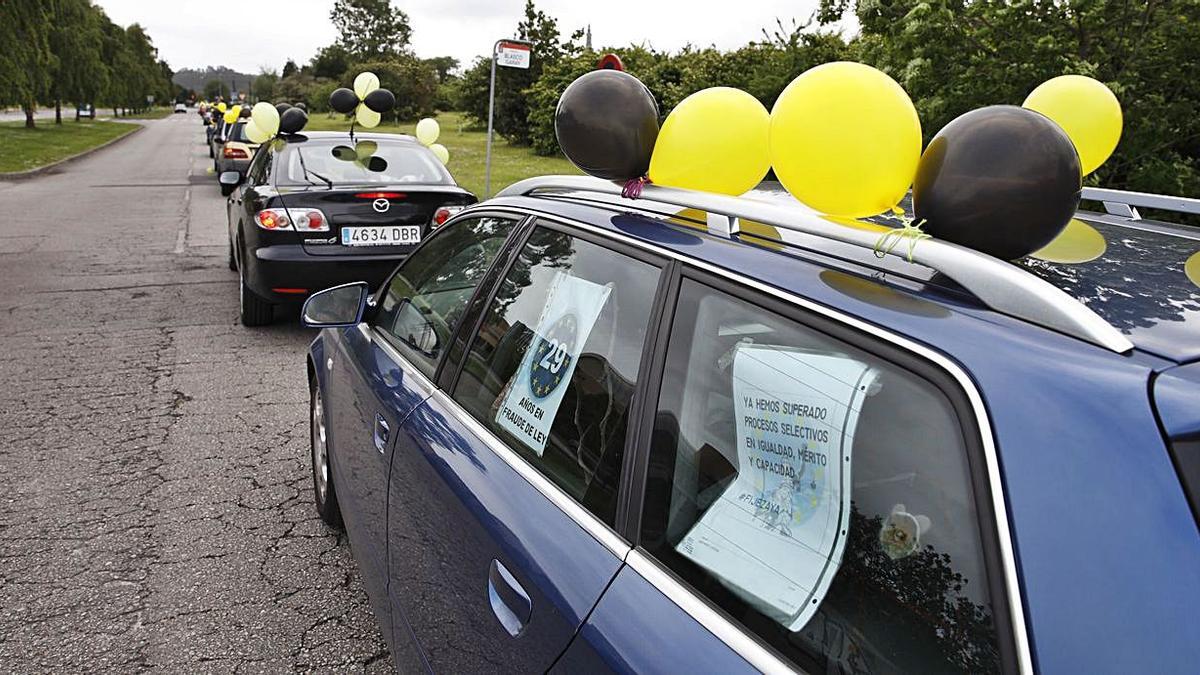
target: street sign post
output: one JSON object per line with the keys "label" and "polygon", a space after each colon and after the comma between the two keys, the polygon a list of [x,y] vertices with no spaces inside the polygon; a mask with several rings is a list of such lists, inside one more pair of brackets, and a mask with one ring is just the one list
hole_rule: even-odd
{"label": "street sign post", "polygon": [[486,148],[485,173],[485,199],[491,197],[490,178],[496,75],[497,64],[506,67],[525,69],[530,68],[531,54],[531,43],[525,41],[512,39],[501,39],[494,43],[491,58],[491,69],[489,95],[488,126]]}

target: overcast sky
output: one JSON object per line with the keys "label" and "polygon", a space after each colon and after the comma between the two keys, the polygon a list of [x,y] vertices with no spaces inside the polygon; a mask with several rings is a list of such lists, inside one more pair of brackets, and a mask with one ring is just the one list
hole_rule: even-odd
{"label": "overcast sky", "polygon": [[[161,55],[174,70],[224,65],[242,72],[255,73],[264,68],[278,71],[289,57],[303,65],[318,49],[335,41],[336,34],[328,16],[334,0],[255,0],[233,3],[198,2],[193,0],[95,0],[117,24],[141,23],[148,31]],[[762,27],[773,27],[778,17],[788,26],[792,20],[805,21],[818,4],[816,0],[537,0],[536,6],[556,18],[564,36],[591,23],[594,46],[645,44],[664,50],[675,50],[687,44],[732,48],[760,38]],[[496,38],[511,37],[522,14],[525,0],[392,0],[392,5],[408,14],[413,30],[412,48],[422,57],[452,55],[465,65],[478,55],[486,54]]]}

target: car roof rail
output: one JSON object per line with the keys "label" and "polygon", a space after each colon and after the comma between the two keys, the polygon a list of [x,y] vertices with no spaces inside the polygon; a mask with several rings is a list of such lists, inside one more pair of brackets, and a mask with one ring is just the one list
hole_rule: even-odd
{"label": "car roof rail", "polygon": [[[1133,344],[1126,336],[1077,299],[1038,277],[1010,263],[974,250],[937,239],[927,239],[917,244],[912,251],[912,260],[948,276],[994,311],[1063,333],[1119,353],[1131,352]],[[709,231],[727,237],[738,235],[742,219],[874,250],[906,259],[908,246],[897,246],[893,252],[878,248],[879,234],[844,226],[800,209],[752,199],[646,184],[639,199],[706,211]],[[498,193],[497,197],[530,196],[538,192],[582,192],[621,196],[622,185],[594,177],[569,175],[536,177],[517,182]]]}
{"label": "car roof rail", "polygon": [[1082,192],[1082,200],[1101,201],[1108,215],[1123,217],[1132,220],[1141,220],[1137,207],[1148,208],[1187,214],[1200,215],[1200,199],[1103,188],[1085,187]]}

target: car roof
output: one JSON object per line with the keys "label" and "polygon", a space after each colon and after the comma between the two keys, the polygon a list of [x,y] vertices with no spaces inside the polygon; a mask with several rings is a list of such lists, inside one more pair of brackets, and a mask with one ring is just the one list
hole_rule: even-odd
{"label": "car roof", "polygon": [[[314,141],[336,141],[345,142],[350,140],[350,132],[340,131],[317,131],[303,132],[284,138],[290,143]],[[356,131],[353,135],[354,141],[370,140],[376,142],[385,142],[412,145],[420,145],[415,136],[404,134],[380,133],[364,133]]]}
{"label": "car roof", "polygon": [[[938,270],[894,256],[877,257],[874,250],[742,220],[740,233],[732,237],[708,231],[706,212],[645,199],[631,200],[611,195],[575,191],[499,198],[490,203],[506,203],[586,222],[854,314],[894,329],[910,337],[936,345],[947,325],[979,333],[982,340],[1001,326],[1034,339],[1057,340],[1066,337],[992,310],[956,281]],[[1105,253],[1092,262],[1070,265],[1024,259],[1017,266],[1072,296],[1124,334],[1139,352],[1175,363],[1200,359],[1200,291],[1182,271],[1185,259],[1200,249],[1200,232],[1151,220],[1135,228],[1102,214],[1079,212],[1078,216],[1102,234],[1108,243]],[[765,184],[745,197],[791,205],[799,212],[812,213],[775,185]],[[928,317],[957,318],[954,322],[920,320]]]}

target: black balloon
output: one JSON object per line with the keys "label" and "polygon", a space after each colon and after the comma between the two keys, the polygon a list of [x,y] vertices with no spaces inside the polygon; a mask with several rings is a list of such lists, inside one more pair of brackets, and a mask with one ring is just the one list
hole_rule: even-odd
{"label": "black balloon", "polygon": [[308,118],[306,113],[301,109],[297,107],[292,107],[287,110],[281,115],[279,128],[281,133],[286,134],[293,134],[298,132],[303,129],[307,122]]}
{"label": "black balloon", "polygon": [[390,90],[379,88],[367,94],[363,101],[367,108],[377,113],[386,113],[394,108],[396,101],[394,94]]}
{"label": "black balloon", "polygon": [[288,109],[292,107],[291,104],[284,102],[275,104],[274,106],[279,114],[282,115]]}
{"label": "black balloon", "polygon": [[641,81],[625,72],[613,70],[596,70],[582,75],[569,85],[560,97],[555,116],[555,131],[561,149],[574,164],[588,174],[610,180],[628,180],[646,175],[659,129],[658,108],[653,96]]}
{"label": "black balloon", "polygon": [[307,112],[307,107],[306,103],[302,102],[297,102],[294,107],[298,108],[303,111]]}
{"label": "black balloon", "polygon": [[962,245],[1008,260],[1019,258],[1045,246],[1063,230],[1078,208],[1082,188],[1080,159],[1069,137],[1057,124],[1039,113],[1015,106],[990,106],[963,114],[945,126],[932,140],[921,158],[912,192],[916,219],[925,221],[922,229],[935,237]]}
{"label": "black balloon", "polygon": [[248,106],[243,106],[240,111],[240,118],[250,118],[252,114],[251,108]]}
{"label": "black balloon", "polygon": [[357,95],[351,89],[345,88],[338,88],[331,93],[329,101],[330,107],[336,112],[344,114],[348,114],[354,111],[359,102]]}

